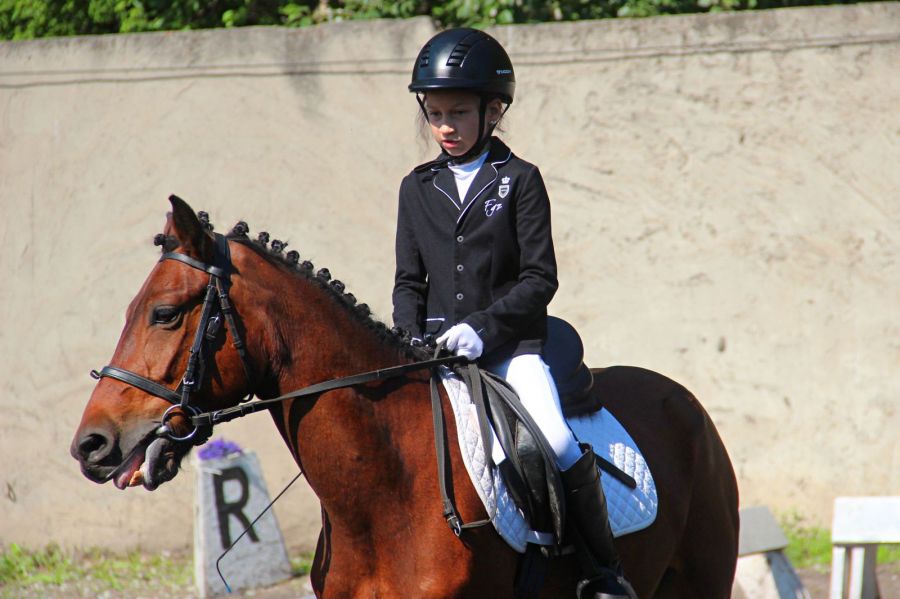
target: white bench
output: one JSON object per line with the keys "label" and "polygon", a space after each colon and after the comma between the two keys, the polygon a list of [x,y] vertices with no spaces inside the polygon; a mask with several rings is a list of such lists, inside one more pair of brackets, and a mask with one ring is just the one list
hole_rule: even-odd
{"label": "white bench", "polygon": [[878,544],[900,544],[900,497],[838,497],[835,501],[832,529],[832,541],[833,549],[830,599],[876,599],[881,596],[878,587],[875,567]]}

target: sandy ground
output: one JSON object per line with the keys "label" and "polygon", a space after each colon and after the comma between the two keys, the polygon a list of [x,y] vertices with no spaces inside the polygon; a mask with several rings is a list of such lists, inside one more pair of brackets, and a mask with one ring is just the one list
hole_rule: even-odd
{"label": "sandy ground", "polygon": [[[159,585],[147,585],[122,591],[103,590],[89,585],[76,584],[67,586],[18,589],[0,588],[0,597],[6,598],[31,597],[45,597],[49,599],[69,599],[95,597],[106,599],[168,599],[175,596],[187,599],[198,597],[191,586],[159,588]],[[313,597],[307,576],[293,578],[281,584],[265,588],[237,592],[229,596],[236,598],[279,599],[284,598],[309,599]],[[827,570],[811,569],[802,569],[797,572],[813,599],[824,599],[829,595],[830,575]],[[900,597],[900,562],[878,567],[878,577],[881,596],[885,599]]]}
{"label": "sandy ground", "polygon": [[[877,571],[880,591],[882,599],[900,598],[900,564],[893,564],[880,566]],[[810,569],[806,569],[798,572],[812,599],[824,598],[828,597],[830,582],[830,572]]]}

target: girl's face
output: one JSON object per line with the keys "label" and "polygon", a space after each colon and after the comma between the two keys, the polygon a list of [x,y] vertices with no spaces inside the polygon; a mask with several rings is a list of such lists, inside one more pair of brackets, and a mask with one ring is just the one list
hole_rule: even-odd
{"label": "girl's face", "polygon": [[[451,156],[460,156],[473,147],[485,132],[478,132],[480,99],[475,93],[458,90],[434,90],[427,93],[424,101],[428,121],[434,140]],[[498,119],[502,111],[501,100],[495,99],[488,103],[485,115],[485,131],[490,123]]]}

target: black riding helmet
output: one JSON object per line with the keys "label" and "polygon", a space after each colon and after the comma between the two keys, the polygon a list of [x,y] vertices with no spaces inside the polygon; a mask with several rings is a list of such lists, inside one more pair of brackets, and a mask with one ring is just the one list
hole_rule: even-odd
{"label": "black riding helmet", "polygon": [[468,28],[458,28],[444,31],[434,36],[420,51],[413,69],[412,80],[408,87],[410,92],[423,93],[435,89],[464,89],[497,97],[507,104],[512,104],[515,88],[515,79],[512,64],[508,55],[496,39],[481,31]]}
{"label": "black riding helmet", "polygon": [[[515,76],[510,58],[497,40],[482,31],[468,28],[455,28],[438,33],[421,49],[414,65],[409,91],[415,93],[420,106],[427,119],[423,95],[430,90],[468,90],[480,96],[479,131],[483,131],[487,105],[492,99],[498,98],[507,105],[503,113],[513,101],[515,89]],[[489,129],[473,147],[462,156],[443,159],[438,162],[445,164],[451,160],[462,162],[480,153],[489,139],[496,123],[492,123]]]}

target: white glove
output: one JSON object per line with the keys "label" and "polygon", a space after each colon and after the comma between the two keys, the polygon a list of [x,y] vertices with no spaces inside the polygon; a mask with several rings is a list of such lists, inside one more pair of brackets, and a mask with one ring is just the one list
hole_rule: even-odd
{"label": "white glove", "polygon": [[456,353],[456,355],[465,357],[470,360],[475,360],[483,353],[483,341],[469,324],[461,323],[452,327],[436,340],[437,345],[445,343],[448,350]]}

